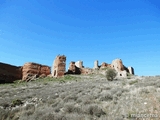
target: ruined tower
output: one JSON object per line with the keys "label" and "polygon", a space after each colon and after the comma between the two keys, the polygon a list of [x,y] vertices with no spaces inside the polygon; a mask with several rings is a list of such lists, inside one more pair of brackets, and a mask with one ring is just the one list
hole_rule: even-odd
{"label": "ruined tower", "polygon": [[66,56],[62,55],[63,56],[60,55],[56,56],[56,57],[53,63],[52,70],[52,76],[55,77],[60,77],[64,75],[66,68]]}
{"label": "ruined tower", "polygon": [[98,65],[98,61],[97,59],[94,63],[94,68],[92,69],[98,69],[99,68]]}

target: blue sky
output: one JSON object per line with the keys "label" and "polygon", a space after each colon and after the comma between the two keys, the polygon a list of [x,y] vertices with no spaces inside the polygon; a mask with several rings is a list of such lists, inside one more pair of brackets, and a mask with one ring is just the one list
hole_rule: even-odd
{"label": "blue sky", "polygon": [[68,69],[69,61],[75,61],[82,60],[85,67],[89,67],[92,68],[95,60],[99,60],[99,65],[103,62],[111,63],[114,59],[118,58],[122,59],[125,66],[133,66],[135,70],[136,75],[160,75],[160,69],[159,65],[160,57],[160,5],[158,1],[154,0],[22,0],[0,0],[0,62],[3,62],[20,66],[27,62],[34,62],[51,66],[56,55],[61,54],[67,56],[66,64]]}

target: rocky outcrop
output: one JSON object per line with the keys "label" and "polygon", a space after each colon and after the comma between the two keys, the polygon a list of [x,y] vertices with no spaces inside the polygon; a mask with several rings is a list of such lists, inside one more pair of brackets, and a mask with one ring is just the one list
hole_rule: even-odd
{"label": "rocky outcrop", "polygon": [[22,69],[20,65],[19,67],[4,63],[1,63],[0,61],[0,83],[10,83],[16,80],[18,80],[22,78],[21,69]]}
{"label": "rocky outcrop", "polygon": [[63,56],[59,55],[57,56],[56,57],[53,63],[52,68],[52,77],[59,77],[64,76],[66,67],[66,56],[62,55]]}
{"label": "rocky outcrop", "polygon": [[50,67],[45,65],[37,64],[39,63],[27,62],[29,63],[25,63],[22,68],[22,80],[27,80],[28,81],[34,79],[38,77],[43,76],[43,77],[49,75],[51,72]]}

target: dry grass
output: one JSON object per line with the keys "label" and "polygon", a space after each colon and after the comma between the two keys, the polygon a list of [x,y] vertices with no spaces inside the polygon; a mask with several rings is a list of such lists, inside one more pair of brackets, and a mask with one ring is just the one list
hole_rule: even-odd
{"label": "dry grass", "polygon": [[[160,116],[160,76],[152,77],[145,77],[133,76],[128,79],[119,79],[111,81],[106,80],[104,75],[96,74],[98,75],[92,74],[94,75],[78,75],[80,76],[72,75],[66,76],[63,78],[57,79],[49,78],[41,79],[34,81],[26,83],[25,82],[21,83],[8,84],[0,85],[0,120],[63,120],[123,120],[136,119],[131,117],[132,114],[155,114]],[[160,118],[151,118],[155,120],[159,120]]]}

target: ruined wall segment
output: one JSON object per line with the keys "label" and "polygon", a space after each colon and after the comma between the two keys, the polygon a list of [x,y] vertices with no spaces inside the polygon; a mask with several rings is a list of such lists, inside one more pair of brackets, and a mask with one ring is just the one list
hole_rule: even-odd
{"label": "ruined wall segment", "polygon": [[132,67],[128,67],[128,70],[131,75],[134,75],[134,68]]}
{"label": "ruined wall segment", "polygon": [[67,70],[66,74],[81,74],[81,73],[80,69],[82,68],[77,67],[75,63],[77,62],[71,61],[69,65],[68,72]]}
{"label": "ruined wall segment", "polygon": [[76,62],[75,63],[76,67],[81,68],[85,67],[83,65],[83,61],[78,61]]}
{"label": "ruined wall segment", "polygon": [[127,72],[124,67],[123,63],[121,59],[116,59],[112,61],[111,66],[111,67],[117,71],[118,75],[118,76],[125,77],[127,76]]}
{"label": "ruined wall segment", "polygon": [[52,68],[52,77],[60,77],[64,76],[66,68],[66,56],[62,55],[58,55],[58,57],[57,55],[53,63]]}
{"label": "ruined wall segment", "polygon": [[98,63],[99,65],[98,60],[96,60],[95,62],[94,60],[94,65],[93,69],[99,69],[99,67]]}
{"label": "ruined wall segment", "polygon": [[134,75],[134,71],[133,67],[128,67],[128,68],[124,66],[122,60],[120,59],[116,59],[112,61],[111,67],[117,71],[118,75],[119,76],[126,77],[127,75],[127,73],[129,73],[133,75]]}

